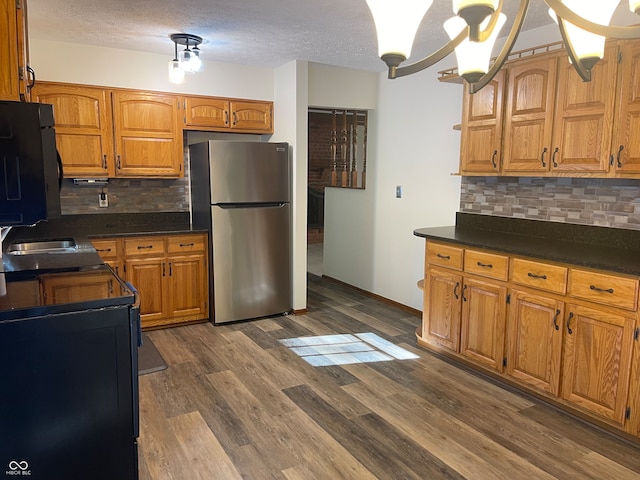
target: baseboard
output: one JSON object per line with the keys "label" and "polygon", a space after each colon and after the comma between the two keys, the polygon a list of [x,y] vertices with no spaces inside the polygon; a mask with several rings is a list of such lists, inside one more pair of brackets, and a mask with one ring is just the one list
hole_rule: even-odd
{"label": "baseboard", "polygon": [[332,282],[349,288],[358,291],[358,292],[375,299],[392,306],[396,307],[413,315],[415,315],[421,318],[422,316],[422,311],[416,309],[392,300],[373,293],[355,286],[347,283],[326,275],[322,275],[322,279],[325,279]]}

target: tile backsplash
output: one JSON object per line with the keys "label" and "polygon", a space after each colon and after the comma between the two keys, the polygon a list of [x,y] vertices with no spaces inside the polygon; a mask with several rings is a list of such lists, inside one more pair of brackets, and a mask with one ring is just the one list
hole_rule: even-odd
{"label": "tile backsplash", "polygon": [[89,185],[75,185],[71,179],[64,179],[61,191],[61,209],[63,215],[123,213],[166,212],[189,212],[189,182],[187,177],[178,179],[110,179],[110,183],[103,187],[108,196],[108,207],[99,207],[99,195],[103,188],[99,186]]}
{"label": "tile backsplash", "polygon": [[525,177],[463,177],[461,183],[460,212],[578,224],[602,226],[626,229],[640,230],[640,180],[616,179],[560,178]]}

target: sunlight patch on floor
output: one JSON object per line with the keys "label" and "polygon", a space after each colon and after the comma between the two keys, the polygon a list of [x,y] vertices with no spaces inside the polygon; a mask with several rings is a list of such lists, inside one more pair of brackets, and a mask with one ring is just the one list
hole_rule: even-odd
{"label": "sunlight patch on floor", "polygon": [[416,359],[420,357],[370,332],[367,333],[328,335],[281,339],[280,342],[313,366],[322,366],[339,365],[397,360]]}

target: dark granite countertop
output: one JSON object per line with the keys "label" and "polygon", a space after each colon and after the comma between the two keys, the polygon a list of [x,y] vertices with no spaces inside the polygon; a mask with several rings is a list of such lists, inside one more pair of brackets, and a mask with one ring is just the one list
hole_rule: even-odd
{"label": "dark granite countertop", "polygon": [[[191,228],[189,212],[159,212],[157,213],[68,215],[57,219],[39,223],[31,227],[14,227],[9,233],[2,244],[4,251],[0,271],[6,272],[63,268],[71,262],[78,267],[101,264],[102,262],[89,239],[131,235],[146,235],[206,232],[207,230]],[[72,254],[56,254],[19,256],[7,255],[6,250],[11,243],[48,239],[61,239],[63,238],[73,238],[77,245],[77,252]]]}
{"label": "dark granite countertop", "polygon": [[415,229],[414,235],[428,239],[444,241],[463,245],[592,268],[607,270],[614,272],[640,276],[640,231],[531,220],[463,213],[459,212],[456,217],[456,226],[451,226]]}

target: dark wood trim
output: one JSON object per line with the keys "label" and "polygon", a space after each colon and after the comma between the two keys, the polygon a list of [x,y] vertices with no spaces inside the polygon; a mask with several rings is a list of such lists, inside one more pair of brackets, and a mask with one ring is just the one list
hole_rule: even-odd
{"label": "dark wood trim", "polygon": [[294,309],[290,312],[294,315],[303,315],[307,313],[308,313],[307,307],[303,309]]}

